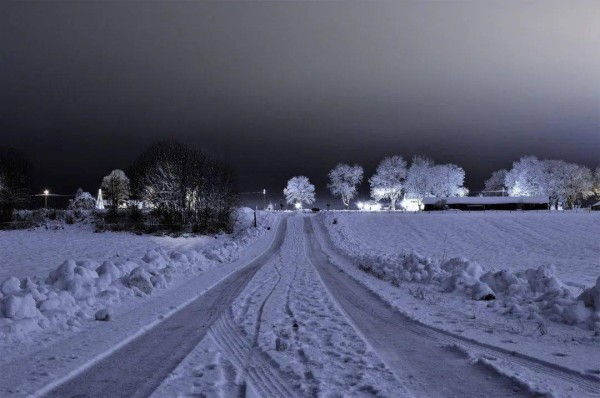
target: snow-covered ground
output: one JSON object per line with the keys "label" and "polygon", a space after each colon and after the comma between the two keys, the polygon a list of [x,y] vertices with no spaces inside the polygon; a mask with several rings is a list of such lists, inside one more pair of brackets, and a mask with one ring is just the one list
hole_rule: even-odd
{"label": "snow-covered ground", "polygon": [[[495,301],[480,301],[467,294],[470,272],[477,269],[476,263],[460,262],[447,263],[448,267],[435,268],[440,262],[424,257],[431,253],[426,247],[438,248],[436,241],[429,242],[427,236],[438,235],[440,230],[473,230],[472,219],[458,220],[459,214],[447,219],[452,225],[444,225],[443,218],[436,218],[431,231],[424,226],[418,226],[421,238],[402,227],[406,218],[417,215],[405,214],[338,214],[320,216],[317,231],[331,262],[409,317],[436,329],[467,340],[459,343],[460,348],[475,360],[489,358],[486,349],[469,347],[468,340],[529,357],[570,370],[585,377],[600,379],[600,334],[597,328],[598,308],[584,308],[584,302],[576,300],[577,295],[561,290],[560,279],[543,267],[544,272],[532,275],[531,282],[553,287],[544,292],[531,293],[528,300],[520,300],[523,291],[503,291]],[[523,368],[511,361],[503,361],[496,355],[494,366],[504,373],[514,376],[541,391],[548,391],[559,396],[578,396],[562,389],[560,383],[550,382],[538,370]],[[562,225],[566,224],[577,230],[580,236],[598,235],[597,217],[588,213],[586,219],[577,214],[559,216],[572,217],[570,221],[560,220]],[[586,274],[565,261],[564,266],[580,277],[570,279],[577,285],[582,285],[581,277],[585,275],[585,281],[596,280],[600,274],[599,267],[593,267]],[[587,256],[579,252],[578,259],[585,258],[584,263],[597,263],[598,241],[588,240]],[[402,235],[411,236],[408,241],[421,248],[421,255],[403,257]],[[556,224],[559,214],[545,214],[545,221],[541,215],[528,215],[531,224],[542,218],[541,225]],[[585,313],[582,323],[568,322],[567,309],[581,310]],[[516,229],[518,225],[530,231],[538,231],[535,225],[522,226],[527,218],[518,219],[522,223],[517,223],[509,213],[505,213]],[[498,221],[502,213],[467,215],[482,221],[490,217]],[[476,235],[466,237],[486,244],[487,237]],[[517,269],[518,257],[513,255],[514,261],[505,268]],[[449,268],[465,266],[462,272],[452,274]],[[435,276],[415,278],[416,273],[423,275],[424,270]],[[504,241],[496,240],[496,245],[503,251]],[[444,217],[450,214],[422,215],[427,217]],[[527,236],[522,231],[514,231],[514,235]],[[444,285],[444,281],[452,281],[456,283]],[[528,232],[532,239],[538,234]],[[577,248],[587,247],[577,242]],[[519,275],[508,272],[500,275]],[[577,226],[577,220],[582,220],[581,225]],[[548,251],[555,250],[548,244]],[[455,242],[463,239],[454,238]]]}
{"label": "snow-covered ground", "polygon": [[[145,297],[188,276],[204,272],[216,266],[232,262],[239,258],[242,249],[250,245],[266,232],[274,220],[273,213],[262,213],[260,228],[251,228],[251,209],[240,210],[240,216],[233,234],[181,238],[142,236],[126,233],[92,233],[90,225],[83,224],[68,226],[60,230],[4,231],[2,244],[6,246],[8,254],[4,255],[0,267],[4,276],[0,281],[0,335],[6,342],[30,338],[29,334],[45,331],[54,332],[76,328],[88,319],[103,318],[102,311],[111,312],[124,301],[130,301],[137,297]],[[30,274],[24,275],[25,270],[29,270]],[[15,264],[24,265],[20,269]]]}
{"label": "snow-covered ground", "polygon": [[[459,294],[443,293],[431,285],[407,283],[397,287],[361,271],[352,260],[335,247],[323,226],[316,228],[316,249],[305,226],[314,216],[290,216],[286,238],[280,249],[257,273],[229,310],[224,311],[211,328],[209,334],[153,393],[154,398],[207,395],[264,397],[295,396],[381,396],[398,397],[465,396],[481,397],[528,396],[591,397],[600,392],[598,338],[591,331],[562,324],[548,327],[547,334],[541,334],[531,320],[509,319],[486,308],[487,302],[470,300]],[[354,279],[377,296],[345,282],[343,278]],[[407,319],[389,309],[378,300],[389,303]],[[413,292],[422,287],[423,299]],[[319,245],[327,256],[320,255]]]}
{"label": "snow-covered ground", "polygon": [[286,238],[277,254],[263,266],[234,303],[212,327],[209,339],[205,339],[159,388],[153,396],[160,397],[199,395],[243,396],[247,394],[258,397],[342,396],[411,396],[402,381],[398,380],[355,330],[329,297],[314,268],[306,259],[303,231],[304,219],[300,216],[290,216],[288,222]]}
{"label": "snow-covered ground", "polygon": [[557,276],[567,283],[579,287],[593,285],[600,274],[600,212],[511,212],[505,211],[491,212],[478,212],[358,213],[336,213],[333,217],[338,218],[340,233],[344,234],[357,251],[371,251],[386,253],[413,250],[422,255],[437,259],[463,257],[479,263],[485,271],[505,269],[515,271],[547,265],[555,266]]}
{"label": "snow-covered ground", "polygon": [[64,229],[55,230],[43,228],[38,228],[30,230],[10,230],[0,231],[0,282],[10,276],[21,278],[39,276],[46,276],[66,259],[93,260],[100,262],[107,260],[114,261],[118,258],[141,258],[149,248],[162,247],[169,249],[199,248],[214,241],[213,237],[203,236],[184,238],[161,237],[148,235],[139,236],[132,233],[112,232],[94,233],[94,228],[87,224],[76,224],[74,225],[64,225]]}
{"label": "snow-covered ground", "polygon": [[[423,251],[419,256],[404,250],[400,241],[384,244],[365,233],[363,221],[383,214],[285,214],[280,224],[272,213],[262,214],[260,229],[249,228],[250,211],[235,235],[198,241],[167,240],[137,257],[126,259],[119,257],[101,264],[96,259],[66,262],[45,281],[38,278],[10,280],[3,285],[2,312],[21,311],[3,319],[0,364],[0,396],[23,396],[42,391],[52,397],[80,394],[127,396],[138,390],[155,397],[206,396],[290,397],[299,396],[367,396],[412,397],[449,396],[513,397],[534,394],[563,397],[591,397],[600,394],[600,318],[568,287],[564,286],[546,263],[537,272],[521,273],[514,271],[486,274],[475,261],[445,259]],[[94,321],[95,311],[105,308],[112,312],[110,322]],[[133,372],[123,370],[137,359],[145,358]],[[69,302],[50,309],[46,303],[64,299]],[[377,223],[390,231],[398,231],[382,218]],[[491,293],[496,294],[495,300],[477,300]]]}

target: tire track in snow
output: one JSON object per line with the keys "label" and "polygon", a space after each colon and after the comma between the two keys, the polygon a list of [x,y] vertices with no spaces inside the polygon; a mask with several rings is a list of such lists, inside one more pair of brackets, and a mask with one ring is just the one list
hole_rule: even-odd
{"label": "tire track in snow", "polygon": [[294,340],[294,344],[304,371],[303,376],[309,386],[309,394],[312,396],[317,396],[319,391],[318,384],[309,366],[309,360],[301,344],[298,328],[298,320],[294,312],[291,307],[291,293],[294,288],[298,272],[298,267],[297,263],[294,263],[294,272],[291,280],[288,286],[287,286],[285,306],[285,310],[288,316],[296,326],[292,328],[292,332]]}
{"label": "tire track in snow", "polygon": [[273,283],[269,292],[260,304],[255,318],[253,334],[249,337],[242,328],[235,324],[233,312],[231,308],[222,315],[215,323],[211,329],[211,335],[240,373],[242,379],[247,380],[259,392],[262,397],[296,397],[295,387],[288,382],[289,377],[283,374],[276,363],[261,349],[258,342],[263,318],[264,308],[281,282],[282,278],[281,266],[283,262],[280,249],[273,260],[273,266],[277,273],[276,278],[269,278],[260,283],[256,288],[252,289],[250,293],[244,300],[241,313],[244,317],[248,313],[251,299],[258,291],[269,283]]}
{"label": "tire track in snow", "polygon": [[520,387],[506,379],[493,379],[491,371],[478,367],[471,366],[464,358],[441,347],[437,343],[430,335],[414,332],[410,323],[372,293],[328,262],[327,257],[321,252],[315,236],[310,218],[305,218],[304,230],[307,243],[307,256],[319,274],[329,294],[354,327],[400,380],[404,381],[413,394],[418,397],[443,396],[467,396],[471,397],[484,396],[504,397],[525,396]]}
{"label": "tire track in snow", "polygon": [[198,344],[221,313],[227,310],[266,261],[275,254],[283,241],[287,227],[287,219],[283,218],[279,226],[276,236],[268,250],[241,269],[231,274],[212,288],[147,331],[108,355],[98,360],[49,391],[40,393],[48,397],[112,397],[144,397],[150,395],[160,384]]}
{"label": "tire track in snow", "polygon": [[288,378],[281,371],[276,363],[272,360],[257,346],[255,346],[253,339],[249,339],[243,330],[235,325],[232,312],[227,310],[214,324],[210,331],[211,335],[221,349],[225,352],[226,356],[242,374],[257,391],[261,397],[296,397],[295,387],[288,382]]}
{"label": "tire track in snow", "polygon": [[277,279],[275,283],[259,307],[258,313],[256,317],[255,327],[253,339],[253,346],[258,348],[258,342],[264,309],[265,306],[275,290],[278,286],[282,279],[281,269],[277,265],[282,263],[282,257],[280,252],[278,256],[279,261],[273,265],[277,273]]}
{"label": "tire track in snow", "polygon": [[[346,312],[356,325],[362,321],[355,313],[352,317],[352,311],[362,311],[361,316],[370,317],[375,321],[386,322],[394,325],[394,329],[408,336],[420,336],[429,340],[429,344],[435,344],[446,350],[453,347],[464,347],[468,350],[479,354],[485,360],[484,365],[491,368],[495,368],[494,363],[500,359],[512,364],[516,364],[534,373],[541,373],[550,378],[557,378],[591,396],[600,396],[600,384],[594,376],[582,375],[574,371],[521,354],[478,342],[465,337],[442,330],[411,320],[393,308],[374,293],[367,289],[331,263],[314,236],[313,223],[310,218],[305,218],[305,232],[308,236],[308,256],[322,278],[331,295]],[[364,301],[370,301],[380,307],[378,311],[369,311],[364,308]],[[339,283],[343,283],[346,288],[340,289],[331,284],[334,279]],[[349,297],[342,297],[342,292],[351,290]],[[355,326],[365,334],[364,330],[366,325]],[[368,338],[373,346],[377,347],[378,342]],[[326,232],[321,230],[321,235],[327,237]],[[377,329],[369,331],[376,335]],[[342,300],[346,302],[345,306],[341,304]],[[357,295],[354,291],[363,292]],[[382,346],[376,351],[381,352]],[[327,245],[333,244],[328,240]]]}

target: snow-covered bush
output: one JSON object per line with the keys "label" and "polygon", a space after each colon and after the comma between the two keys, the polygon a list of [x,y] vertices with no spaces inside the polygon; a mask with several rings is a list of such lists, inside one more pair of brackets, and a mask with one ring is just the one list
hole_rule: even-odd
{"label": "snow-covered bush", "polygon": [[71,203],[70,201],[69,208],[71,209],[90,210],[94,210],[96,201],[93,197],[89,192],[84,192],[81,188],[77,190],[75,197]]}

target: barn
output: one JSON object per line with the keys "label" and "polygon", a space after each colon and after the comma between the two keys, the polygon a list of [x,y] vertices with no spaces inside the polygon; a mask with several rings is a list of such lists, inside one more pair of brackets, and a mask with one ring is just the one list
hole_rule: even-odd
{"label": "barn", "polygon": [[549,198],[545,196],[511,197],[499,196],[497,197],[461,197],[439,198],[434,197],[424,198],[423,202],[424,206],[424,210],[429,211],[449,209],[474,211],[479,210],[545,210],[549,209]]}

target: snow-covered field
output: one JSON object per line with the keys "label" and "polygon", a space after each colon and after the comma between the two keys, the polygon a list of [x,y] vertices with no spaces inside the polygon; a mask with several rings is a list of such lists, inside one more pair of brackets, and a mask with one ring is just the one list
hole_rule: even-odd
{"label": "snow-covered field", "polygon": [[[236,234],[217,237],[146,239],[146,252],[116,255],[108,250],[84,261],[74,257],[53,271],[39,269],[42,277],[12,278],[2,284],[1,309],[0,326],[0,396],[28,396],[39,391],[51,393],[47,396],[98,395],[106,387],[112,396],[125,396],[139,390],[154,397],[205,396],[291,397],[296,396],[482,396],[508,397],[536,395],[566,397],[591,397],[600,394],[600,314],[593,302],[600,303],[600,286],[585,299],[578,298],[582,278],[574,277],[567,288],[548,264],[526,264],[530,271],[523,273],[515,261],[511,266],[494,268],[466,259],[452,260],[454,251],[440,256],[427,250],[426,228],[422,226],[423,242],[413,235],[412,242],[421,246],[420,255],[413,254],[396,235],[408,232],[398,222],[413,214],[286,214],[280,219],[271,213],[261,213],[260,229],[249,228],[250,210]],[[468,239],[484,241],[486,217],[508,216],[508,222],[525,240],[524,228],[511,213],[491,213],[460,219],[451,213],[450,224],[475,224]],[[572,213],[572,223],[561,223],[583,236],[597,232],[592,222],[583,228]],[[556,214],[533,214],[519,218],[547,226]],[[109,323],[93,320],[101,308],[112,313]],[[146,358],[134,372],[124,371],[138,358]],[[594,242],[581,258],[594,256]],[[436,231],[450,226],[432,225]]]}
{"label": "snow-covered field", "polygon": [[261,215],[261,228],[251,228],[252,210],[246,209],[240,212],[235,232],[229,235],[186,237],[175,238],[169,237],[139,236],[129,233],[93,233],[92,225],[85,223],[67,226],[57,230],[49,230],[42,228],[24,231],[3,231],[1,240],[3,248],[0,270],[0,334],[8,341],[19,340],[30,334],[44,330],[48,332],[75,328],[87,320],[105,316],[124,301],[130,301],[135,297],[144,297],[186,276],[204,272],[218,265],[235,261],[243,248],[251,244],[267,231],[274,218],[272,213]]}
{"label": "snow-covered field", "polygon": [[[409,261],[400,264],[400,269],[412,270],[406,278],[392,278],[394,261],[403,258],[393,254],[401,252],[402,246],[388,246],[367,238],[364,230],[360,231],[361,242],[347,239],[358,233],[359,226],[373,225],[376,217],[381,227],[390,230],[382,214],[331,214],[319,218],[321,228],[316,228],[317,234],[330,261],[342,270],[411,319],[445,333],[456,342],[449,344],[457,347],[475,363],[481,362],[524,383],[535,391],[548,393],[552,396],[576,397],[583,393],[575,393],[568,384],[549,376],[544,367],[531,366],[513,358],[523,355],[596,380],[595,395],[600,387],[600,334],[597,329],[598,307],[600,301],[596,299],[596,315],[593,308],[583,308],[583,302],[577,301],[575,295],[565,294],[560,285],[560,280],[551,275],[540,274],[536,282],[550,282],[546,286],[554,285],[556,289],[531,294],[527,300],[522,300],[518,292],[502,292],[496,300],[488,301],[475,300],[463,290],[468,290],[469,269],[450,275],[448,280],[457,282],[450,290],[439,281],[445,278],[428,280],[413,278],[414,274],[428,270],[436,262],[429,262],[423,257],[408,257]],[[567,308],[560,305],[582,310],[586,314],[578,327],[568,320]],[[496,352],[491,354],[487,347],[494,347],[510,354],[506,357]],[[550,303],[554,303],[548,312],[542,308]],[[370,261],[371,268],[366,273],[364,265]],[[470,340],[482,345],[473,346]],[[596,286],[596,298],[600,291]],[[337,218],[337,223],[333,224],[333,218]],[[389,223],[398,222],[392,219]]]}
{"label": "snow-covered field", "polygon": [[555,266],[557,275],[565,282],[576,287],[592,286],[600,274],[600,212],[498,212],[368,213],[336,213],[341,233],[346,235],[349,242],[359,250],[383,253],[407,251],[413,250],[422,255],[438,259],[461,257],[478,262],[485,271],[505,269],[515,271],[547,265]]}
{"label": "snow-covered field", "polygon": [[65,225],[64,229],[52,230],[41,228],[26,230],[0,231],[0,282],[10,276],[21,278],[37,276],[46,276],[66,259],[91,260],[102,262],[106,260],[114,260],[118,258],[133,258],[142,257],[148,249],[155,247],[176,248],[199,248],[209,243],[213,243],[214,238],[205,236],[185,238],[160,237],[148,235],[139,236],[132,233],[109,232],[95,233],[91,225]]}

